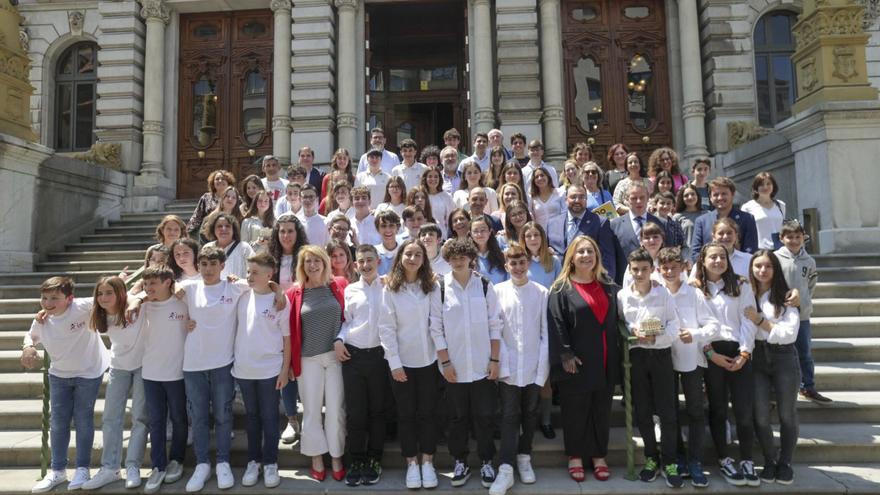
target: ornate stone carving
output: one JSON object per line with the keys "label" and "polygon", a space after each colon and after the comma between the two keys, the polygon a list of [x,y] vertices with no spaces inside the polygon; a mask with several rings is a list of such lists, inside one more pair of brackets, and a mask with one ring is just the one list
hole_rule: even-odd
{"label": "ornate stone carving", "polygon": [[807,57],[799,68],[799,73],[798,77],[801,89],[805,92],[810,92],[818,84],[819,80],[817,73],[816,61],[815,57]]}
{"label": "ornate stone carving", "polygon": [[874,22],[880,15],[880,0],[858,0],[865,8],[862,25],[865,30],[869,29]]}
{"label": "ornate stone carving", "polygon": [[143,7],[140,14],[146,20],[157,19],[167,24],[169,21],[170,17],[168,9],[164,0],[142,0]]}
{"label": "ornate stone carving", "polygon": [[164,130],[164,125],[160,121],[144,120],[142,126],[142,130],[144,134],[152,133],[155,134],[162,134]]}
{"label": "ornate stone carving", "polygon": [[560,107],[546,107],[542,113],[542,121],[564,120],[564,110]]}
{"label": "ornate stone carving", "polygon": [[337,115],[337,128],[357,128],[358,124],[357,117],[353,114],[343,113]]}
{"label": "ornate stone carving", "polygon": [[36,141],[36,136],[31,128],[30,99],[33,90],[29,78],[30,61],[27,55],[26,49],[22,46],[21,29],[22,18],[13,3],[8,0],[0,0],[0,133],[9,134],[28,141]]}
{"label": "ornate stone carving", "polygon": [[291,126],[290,124],[291,120],[289,116],[283,115],[281,116],[276,116],[272,118],[272,130],[290,130]]}
{"label": "ornate stone carving", "polygon": [[833,60],[834,70],[832,75],[837,78],[847,82],[852,78],[858,76],[858,72],[856,67],[855,50],[851,47],[842,46],[840,47],[835,47],[833,51],[834,58]]}
{"label": "ornate stone carving", "polygon": [[19,33],[19,41],[21,48],[26,53],[29,49],[30,40],[28,32],[26,28],[22,27]]}
{"label": "ornate stone carving", "polygon": [[71,11],[68,13],[68,17],[70,33],[78,36],[82,34],[84,21],[84,13],[80,11]]}
{"label": "ornate stone carving", "polygon": [[359,0],[335,0],[335,4],[337,8],[341,10],[346,9],[357,9]]}
{"label": "ornate stone carving", "polygon": [[272,0],[270,4],[270,9],[277,14],[280,11],[285,11],[289,13],[292,8],[290,0]]}
{"label": "ornate stone carving", "polygon": [[682,104],[682,114],[683,118],[687,118],[693,116],[705,117],[705,106],[704,102],[700,101],[692,101]]}
{"label": "ornate stone carving", "polygon": [[862,25],[863,19],[861,7],[855,6],[837,9],[827,8],[816,12],[809,22],[798,22],[793,29],[797,50],[801,49],[821,36],[832,35],[849,35],[862,34]]}
{"label": "ornate stone carving", "polygon": [[492,122],[494,125],[495,119],[495,115],[494,110],[488,109],[481,109],[474,112],[474,116],[475,122]]}
{"label": "ornate stone carving", "polygon": [[727,123],[728,139],[728,147],[731,150],[741,145],[758,139],[771,133],[771,129],[760,127],[755,121],[732,121]]}
{"label": "ornate stone carving", "polygon": [[116,169],[120,168],[122,163],[121,159],[122,147],[120,143],[100,142],[96,142],[87,152],[75,154],[73,157],[76,159]]}

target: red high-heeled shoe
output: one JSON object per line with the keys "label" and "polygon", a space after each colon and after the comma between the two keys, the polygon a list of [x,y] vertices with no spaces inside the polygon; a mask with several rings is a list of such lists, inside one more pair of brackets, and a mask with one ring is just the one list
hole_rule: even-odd
{"label": "red high-heeled shoe", "polygon": [[585,471],[583,465],[579,466],[571,466],[571,461],[580,460],[580,458],[576,457],[569,457],[569,464],[568,471],[570,476],[573,480],[577,482],[581,482],[585,481]]}
{"label": "red high-heeled shoe", "polygon": [[310,472],[310,476],[315,480],[321,482],[325,480],[326,476],[326,469],[321,471],[318,471],[311,467]]}
{"label": "red high-heeled shoe", "polygon": [[341,481],[345,478],[346,474],[346,470],[344,468],[338,471],[334,470],[333,470],[331,475],[333,479],[337,481]]}

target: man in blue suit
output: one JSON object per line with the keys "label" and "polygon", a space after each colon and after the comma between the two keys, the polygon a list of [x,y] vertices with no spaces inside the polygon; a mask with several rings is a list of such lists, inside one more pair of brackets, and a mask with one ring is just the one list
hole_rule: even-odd
{"label": "man in blue suit", "polygon": [[583,186],[573,185],[568,188],[566,198],[568,207],[566,211],[548,220],[547,233],[549,242],[552,249],[563,256],[569,244],[579,235],[587,235],[596,241],[600,248],[602,263],[612,278],[616,278],[617,268],[615,246],[616,241],[610,227],[610,223],[604,216],[600,216],[586,209],[586,191]]}
{"label": "man in blue suit", "polygon": [[751,254],[757,251],[758,239],[755,218],[750,214],[733,207],[733,199],[736,192],[736,187],[733,181],[726,177],[718,177],[709,182],[710,200],[715,209],[704,214],[696,219],[691,244],[691,258],[695,263],[703,245],[711,241],[712,233],[712,227],[719,218],[730,217],[737,223],[739,232],[739,250]]}
{"label": "man in blue suit", "polygon": [[628,202],[630,211],[624,215],[614,218],[611,222],[611,227],[617,241],[617,259],[621,266],[617,267],[622,279],[622,274],[625,269],[626,261],[630,253],[634,251],[640,247],[639,233],[647,222],[652,222],[665,229],[660,219],[647,212],[648,196],[647,188],[643,182],[631,182],[625,196]]}

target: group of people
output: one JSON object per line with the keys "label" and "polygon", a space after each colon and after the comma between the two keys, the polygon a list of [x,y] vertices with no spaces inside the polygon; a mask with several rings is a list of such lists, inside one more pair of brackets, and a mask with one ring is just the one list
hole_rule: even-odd
{"label": "group of people", "polygon": [[[550,418],[555,392],[559,407],[570,478],[585,482],[587,468],[599,482],[611,477],[607,458],[613,394],[622,380],[623,352],[629,352],[635,422],[644,440],[646,464],[638,476],[647,483],[662,474],[670,487],[709,485],[702,464],[706,396],[710,431],[722,478],[734,485],[793,482],[792,462],[798,427],[795,404],[798,393],[815,401],[829,401],[815,390],[810,345],[810,296],[817,280],[815,264],[804,248],[804,228],[788,219],[772,174],[759,173],[752,186],[752,201],[735,208],[736,185],[725,176],[709,180],[710,162],[700,159],[691,166],[692,180],[681,172],[675,151],[662,147],[651,154],[646,174],[640,156],[618,143],[609,148],[606,170],[596,163],[587,144],[575,145],[560,174],[543,160],[543,144],[514,133],[507,150],[500,130],[475,135],[473,155],[461,155],[457,130],[444,133],[445,147],[418,148],[410,138],[399,143],[402,160],[386,149],[383,130],[371,130],[371,149],[354,165],[347,149],[336,150],[324,175],[313,166],[314,152],[306,146],[282,179],[280,162],[270,155],[262,160],[263,177],[249,176],[239,184],[228,171],[216,170],[188,223],[171,214],[160,221],[139,282],[127,288],[124,274],[99,278],[92,298],[75,298],[72,280],[54,276],[41,285],[41,310],[26,337],[21,362],[30,369],[41,365],[35,346],[41,344],[50,356],[52,470],[32,490],[43,493],[66,481],[71,418],[76,426],[76,470],[68,488],[95,489],[123,478],[128,489],[141,485],[140,469],[149,436],[152,470],[144,489],[149,494],[181,478],[189,434],[197,461],[185,491],[199,492],[214,473],[220,490],[236,484],[230,463],[233,399],[240,392],[246,414],[247,458],[240,484],[278,487],[278,444],[298,441],[301,454],[311,457],[310,477],[322,481],[329,476],[350,486],[379,482],[389,417],[396,423],[408,489],[438,487],[433,458],[443,438],[453,459],[451,485],[463,486],[471,476],[469,437],[475,436],[480,480],[492,495],[504,495],[518,477],[523,484],[536,483],[531,457],[534,432],[555,438]],[[89,459],[94,433],[93,416],[99,385],[109,367],[102,423],[104,446],[100,470],[91,478]],[[133,421],[121,475],[123,420],[129,395]],[[740,462],[729,451],[728,404],[733,403]],[[770,422],[771,389],[780,424],[781,448],[775,447]],[[764,454],[763,470],[756,471],[752,450],[755,436]],[[297,401],[302,403],[302,427],[298,424]],[[100,336],[109,335],[109,351]]]}

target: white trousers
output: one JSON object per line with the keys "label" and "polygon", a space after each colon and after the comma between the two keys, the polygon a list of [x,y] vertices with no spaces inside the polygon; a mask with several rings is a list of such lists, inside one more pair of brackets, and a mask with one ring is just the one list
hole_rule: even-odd
{"label": "white trousers", "polygon": [[[308,456],[322,455],[329,452],[332,457],[343,457],[346,433],[345,426],[345,417],[344,392],[341,363],[337,360],[334,351],[315,356],[302,358],[302,372],[298,379],[300,399],[303,405],[303,417],[300,448],[302,454]],[[325,414],[322,422],[322,407],[325,407]]]}

